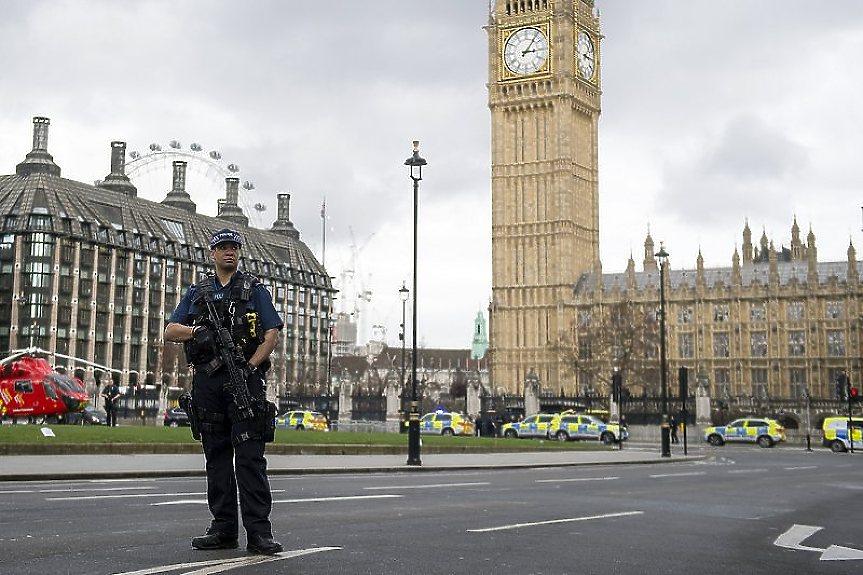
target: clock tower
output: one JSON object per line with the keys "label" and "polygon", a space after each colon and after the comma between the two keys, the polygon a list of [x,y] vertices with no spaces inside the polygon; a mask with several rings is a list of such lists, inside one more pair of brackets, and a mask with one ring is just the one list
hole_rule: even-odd
{"label": "clock tower", "polygon": [[489,70],[488,93],[492,132],[492,301],[490,305],[490,365],[492,386],[520,394],[526,375],[533,369],[546,389],[574,391],[574,382],[563,382],[561,361],[554,350],[560,331],[570,328],[571,320],[563,305],[571,299],[574,287],[583,273],[599,271],[598,126],[600,111],[600,30],[593,0],[495,0],[489,15]]}

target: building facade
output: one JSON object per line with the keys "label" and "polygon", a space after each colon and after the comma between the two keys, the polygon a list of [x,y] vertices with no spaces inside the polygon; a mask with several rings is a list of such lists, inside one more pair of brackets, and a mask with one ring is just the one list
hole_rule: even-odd
{"label": "building facade", "polygon": [[185,188],[186,162],[173,161],[173,186],[161,203],[137,197],[136,188],[125,174],[125,142],[111,143],[111,172],[96,186],[61,178],[61,170],[48,151],[48,118],[34,119],[33,147],[12,175],[0,176],[0,212],[3,216],[0,240],[0,345],[2,351],[34,345],[57,355],[56,363],[78,371],[91,386],[107,377],[103,371],[65,357],[76,358],[118,370],[123,386],[148,383],[189,386],[190,380],[181,345],[163,343],[164,324],[189,286],[212,267],[207,246],[212,233],[226,226],[238,230],[244,238],[240,267],[256,275],[268,288],[285,323],[269,380],[280,395],[294,381],[325,382],[329,323],[334,290],[327,273],[304,243],[289,218],[290,194],[278,194],[278,216],[269,231],[251,228],[238,203],[238,178],[227,178],[225,198],[218,201],[218,217],[201,215]]}
{"label": "building facade", "polygon": [[[659,266],[654,254],[659,250],[648,233],[640,272],[631,257],[625,272],[604,274],[599,259],[598,170],[598,123],[601,107],[600,22],[593,0],[494,0],[488,20],[488,96],[492,132],[492,299],[489,309],[491,387],[520,395],[531,369],[544,389],[565,394],[608,394],[612,370],[622,370],[631,393],[659,393]],[[700,253],[693,270],[669,267],[666,279],[668,380],[676,382],[677,367],[690,367],[697,385],[715,398],[801,398],[805,394],[824,399],[836,399],[835,377],[841,370],[861,380],[861,321],[859,265],[853,245],[849,245],[847,261],[819,262],[813,232],[803,241],[795,218],[789,248],[776,248],[764,234],[756,246],[747,222],[740,251],[735,250],[730,267],[705,269]]]}
{"label": "building facade", "polygon": [[552,347],[566,322],[563,304],[571,298],[572,288],[583,274],[597,271],[599,263],[598,160],[598,128],[601,89],[599,67],[600,28],[592,0],[496,0],[487,25],[489,66],[488,94],[492,131],[492,298],[490,306],[490,364],[494,385],[517,391],[531,368],[542,381],[557,387],[563,375]]}

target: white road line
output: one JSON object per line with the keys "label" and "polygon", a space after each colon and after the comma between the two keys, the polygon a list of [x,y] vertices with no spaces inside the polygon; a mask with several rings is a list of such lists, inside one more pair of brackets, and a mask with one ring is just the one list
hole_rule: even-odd
{"label": "white road line", "polygon": [[545,479],[535,480],[535,482],[540,483],[550,483],[571,482],[594,481],[606,481],[619,479],[619,477],[613,476],[611,477],[604,477],[582,478],[575,478],[553,479]]}
{"label": "white road line", "polygon": [[768,472],[768,469],[743,469],[741,470],[729,470],[728,473],[731,474],[747,474],[760,473],[764,473]]}
{"label": "white road line", "polygon": [[706,472],[686,472],[688,473],[665,474],[657,474],[648,476],[651,478],[657,478],[676,477],[693,476],[706,475]]}
{"label": "white road line", "polygon": [[[48,497],[45,501],[68,501],[77,500],[100,499],[111,499],[157,497],[171,497],[196,495],[205,495],[205,492],[187,492],[185,493],[157,493],[135,494],[102,495],[84,496],[56,497]],[[273,490],[272,493],[283,492],[285,490]]]}
{"label": "white road line", "polygon": [[497,531],[517,529],[525,527],[529,527],[564,523],[584,521],[627,516],[640,515],[644,513],[643,511],[631,511],[629,512],[623,512],[592,516],[551,520],[538,522],[520,523],[487,528],[473,529],[466,530],[468,532],[477,533]]}
{"label": "white road line", "polygon": [[193,571],[187,571],[182,575],[207,575],[226,571],[241,567],[281,560],[327,551],[340,550],[342,547],[314,547],[310,548],[281,552],[274,555],[265,556],[261,555],[246,556],[235,558],[220,559],[196,562],[179,563],[159,566],[140,570],[118,573],[114,575],[152,575],[191,568],[200,568]]}
{"label": "white road line", "polygon": [[127,487],[97,488],[74,488],[52,489],[44,489],[38,491],[41,493],[75,492],[94,492],[117,491],[144,490],[150,490],[155,488],[155,486],[131,486]]}
{"label": "white road line", "polygon": [[437,484],[415,485],[387,486],[380,486],[364,487],[365,490],[388,490],[411,489],[424,489],[428,488],[451,487],[474,486],[490,485],[490,482],[467,482],[463,483],[441,483]]}
{"label": "white road line", "polygon": [[786,467],[783,469],[788,470],[794,470],[811,469],[815,469],[818,467],[816,466],[795,466],[793,467]]}
{"label": "white road line", "polygon": [[[342,501],[372,499],[399,498],[404,497],[401,495],[388,494],[386,495],[370,495],[348,496],[339,496],[314,498],[274,500],[272,504],[281,503],[302,503],[323,502]],[[206,499],[183,499],[179,500],[151,503],[150,506],[180,505],[185,504],[207,504]]]}

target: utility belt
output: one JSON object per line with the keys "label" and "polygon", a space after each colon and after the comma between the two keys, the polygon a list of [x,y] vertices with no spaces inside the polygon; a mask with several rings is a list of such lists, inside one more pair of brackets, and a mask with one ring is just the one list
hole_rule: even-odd
{"label": "utility belt", "polygon": [[262,397],[255,399],[252,404],[253,417],[242,418],[232,403],[229,414],[219,412],[196,405],[192,400],[191,394],[187,392],[181,396],[179,404],[189,417],[193,438],[197,440],[201,440],[201,433],[231,433],[231,440],[234,447],[248,440],[262,440],[268,443],[274,441],[275,431],[275,420],[277,413],[276,405]]}

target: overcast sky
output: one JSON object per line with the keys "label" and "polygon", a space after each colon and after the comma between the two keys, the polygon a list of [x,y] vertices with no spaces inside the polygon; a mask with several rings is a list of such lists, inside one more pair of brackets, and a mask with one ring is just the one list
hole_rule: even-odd
{"label": "overcast sky", "polygon": [[[419,339],[422,346],[469,348],[475,314],[486,308],[491,294],[490,233],[490,121],[487,106],[487,0],[280,1],[276,0],[96,1],[6,0],[0,26],[0,173],[12,173],[31,146],[31,116],[51,117],[49,148],[65,177],[89,183],[108,174],[110,140],[126,140],[130,149],[146,152],[149,143],[198,143],[240,167],[240,178],[255,183],[247,201],[269,206],[258,218],[267,228],[275,218],[276,193],[292,193],[291,218],[306,243],[321,257],[321,202],[327,201],[326,266],[338,285],[355,271],[337,306],[352,309],[359,290],[372,291],[361,321],[367,334],[373,324],[386,326],[388,342],[397,346],[401,307],[397,290],[412,274],[412,186],[404,163],[416,138],[428,163],[419,194]],[[844,260],[850,239],[860,251],[863,118],[860,59],[863,49],[863,2],[794,0],[597,0],[602,30],[602,114],[600,122],[600,236],[604,272],[622,271],[632,251],[639,268],[648,224],[655,242],[665,241],[674,268],[694,268],[699,247],[707,266],[728,266],[747,217],[756,242],[764,229],[777,246],[788,243],[795,214],[805,235],[812,224],[821,261]],[[189,191],[203,213],[214,214],[223,176],[201,163],[200,176],[190,177]],[[168,162],[140,170],[140,195],[159,202],[171,187]]]}

